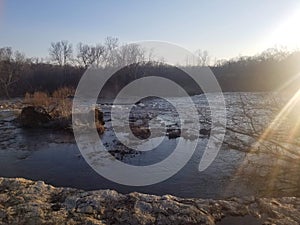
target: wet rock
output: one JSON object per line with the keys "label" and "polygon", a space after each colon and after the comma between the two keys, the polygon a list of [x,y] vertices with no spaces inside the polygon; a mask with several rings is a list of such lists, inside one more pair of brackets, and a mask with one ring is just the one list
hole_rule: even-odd
{"label": "wet rock", "polygon": [[291,197],[277,198],[256,198],[252,197],[242,198],[234,198],[223,200],[199,199],[198,198],[190,199],[179,198],[171,195],[157,196],[138,193],[132,193],[124,195],[111,190],[102,190],[86,192],[81,190],[66,188],[56,188],[41,182],[36,182],[20,178],[0,178],[0,224],[116,224],[205,224],[209,225],[220,224],[257,224],[283,224],[287,225],[292,224],[299,224],[300,220],[300,198]]}
{"label": "wet rock", "polygon": [[90,115],[89,116],[93,117],[94,114],[95,116],[95,125],[97,130],[99,134],[103,134],[105,129],[104,126],[105,122],[104,121],[104,115],[102,111],[100,109],[96,108],[94,109],[92,109],[89,113]]}
{"label": "wet rock", "polygon": [[92,114],[96,115],[95,116],[95,122],[101,125],[104,125],[105,124],[104,119],[104,115],[103,113],[100,109],[96,108],[95,109],[90,111],[89,113]]}
{"label": "wet rock", "polygon": [[[34,106],[27,106],[22,109],[22,110],[20,114],[15,121],[18,124],[22,127],[27,128],[45,128],[59,130],[65,130],[73,132],[72,131],[72,119],[71,115],[66,117],[52,116],[42,107]],[[97,131],[102,134],[104,131],[104,123],[105,125],[103,112],[99,109],[95,109],[90,111],[89,113],[93,115],[95,115],[95,123]]]}
{"label": "wet rock", "polygon": [[175,139],[181,136],[181,131],[179,126],[176,122],[175,124],[169,125],[167,125],[166,135],[167,135],[169,139]]}
{"label": "wet rock", "polygon": [[137,137],[141,139],[146,139],[150,137],[151,133],[149,129],[147,128],[149,127],[137,126],[132,126],[130,127],[133,134]]}
{"label": "wet rock", "polygon": [[23,127],[27,127],[31,128],[40,127],[48,123],[52,120],[51,116],[49,115],[43,107],[29,106],[23,108],[19,117],[18,116],[18,121]]}
{"label": "wet rock", "polygon": [[[140,154],[140,152],[127,147],[122,144],[122,143],[119,142],[112,146],[109,146],[113,148],[107,151],[115,158],[119,160],[123,160],[126,157],[134,157],[136,155]],[[109,147],[108,145],[107,147]]]}
{"label": "wet rock", "polygon": [[180,129],[168,129],[167,131],[167,135],[169,139],[175,139],[181,136],[181,133]]}
{"label": "wet rock", "polygon": [[209,129],[201,128],[203,129],[200,129],[199,133],[202,135],[206,136],[210,136],[210,134],[211,130]]}

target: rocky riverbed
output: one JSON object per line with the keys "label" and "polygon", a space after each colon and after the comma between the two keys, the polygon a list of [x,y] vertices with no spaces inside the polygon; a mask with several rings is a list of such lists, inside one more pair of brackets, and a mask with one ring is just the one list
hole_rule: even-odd
{"label": "rocky riverbed", "polygon": [[193,198],[189,199],[180,198],[168,195],[159,196],[137,193],[132,193],[124,195],[112,190],[82,191],[82,190],[67,188],[58,188],[48,185],[41,181],[33,181],[20,178],[0,178],[0,224],[212,224],[232,224],[230,225],[239,224],[300,224],[300,198],[291,197],[273,198],[257,198],[253,197],[241,198],[234,198],[223,200],[217,200]]}

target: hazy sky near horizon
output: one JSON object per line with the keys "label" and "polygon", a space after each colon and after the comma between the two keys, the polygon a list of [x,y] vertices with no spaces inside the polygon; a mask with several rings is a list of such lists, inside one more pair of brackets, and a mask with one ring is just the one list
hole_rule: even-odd
{"label": "hazy sky near horizon", "polygon": [[61,40],[68,40],[75,45],[80,41],[88,44],[103,42],[104,38],[108,36],[118,37],[121,43],[133,42],[143,40],[155,40],[166,41],[178,44],[192,51],[198,49],[207,50],[212,57],[220,58],[229,58],[241,55],[253,55],[275,45],[284,46],[293,49],[300,47],[300,0],[294,0],[234,0],[230,1],[220,0],[203,1],[197,0],[153,0],[149,1],[143,0],[120,1],[88,0],[84,1],[76,0],[69,1],[65,0],[28,0],[24,1],[10,0],[0,0],[0,47],[9,46],[24,53],[28,56],[46,57],[51,42]]}

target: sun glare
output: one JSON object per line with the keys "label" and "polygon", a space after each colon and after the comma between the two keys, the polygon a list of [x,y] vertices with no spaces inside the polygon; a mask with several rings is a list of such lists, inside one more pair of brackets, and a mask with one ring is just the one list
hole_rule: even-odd
{"label": "sun glare", "polygon": [[269,39],[269,44],[286,46],[286,47],[294,49],[300,47],[300,8],[293,13],[285,20],[281,23],[279,25],[275,30],[271,36],[270,41]]}

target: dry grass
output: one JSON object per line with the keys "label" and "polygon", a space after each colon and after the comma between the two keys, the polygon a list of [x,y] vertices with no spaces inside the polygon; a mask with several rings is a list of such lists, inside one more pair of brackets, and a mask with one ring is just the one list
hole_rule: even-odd
{"label": "dry grass", "polygon": [[[67,123],[69,127],[71,123],[72,113],[72,99],[69,97],[74,95],[75,91],[75,90],[71,88],[64,87],[54,91],[52,95],[50,95],[44,92],[36,92],[32,94],[28,93],[26,93],[24,100],[25,104],[39,107],[43,107],[49,114],[53,119],[56,119],[62,123],[68,122]],[[101,135],[105,130],[104,125],[101,121],[97,121],[95,125],[97,130]],[[97,120],[99,115],[97,113]]]}
{"label": "dry grass", "polygon": [[47,93],[38,91],[39,92],[35,92],[32,94],[26,93],[25,96],[24,102],[27,104],[31,104],[35,106],[41,106],[46,107],[50,105],[51,100],[48,94]]}
{"label": "dry grass", "polygon": [[75,89],[71,87],[63,87],[59,89],[57,89],[57,90],[53,92],[52,97],[55,98],[64,99],[69,97],[74,96],[75,92]]}
{"label": "dry grass", "polygon": [[37,91],[32,94],[28,93],[27,92],[24,99],[24,103],[30,105],[43,107],[53,118],[69,118],[71,117],[72,109],[72,100],[68,98],[73,95],[75,91],[73,88],[63,87],[53,92],[52,96],[44,92]]}

